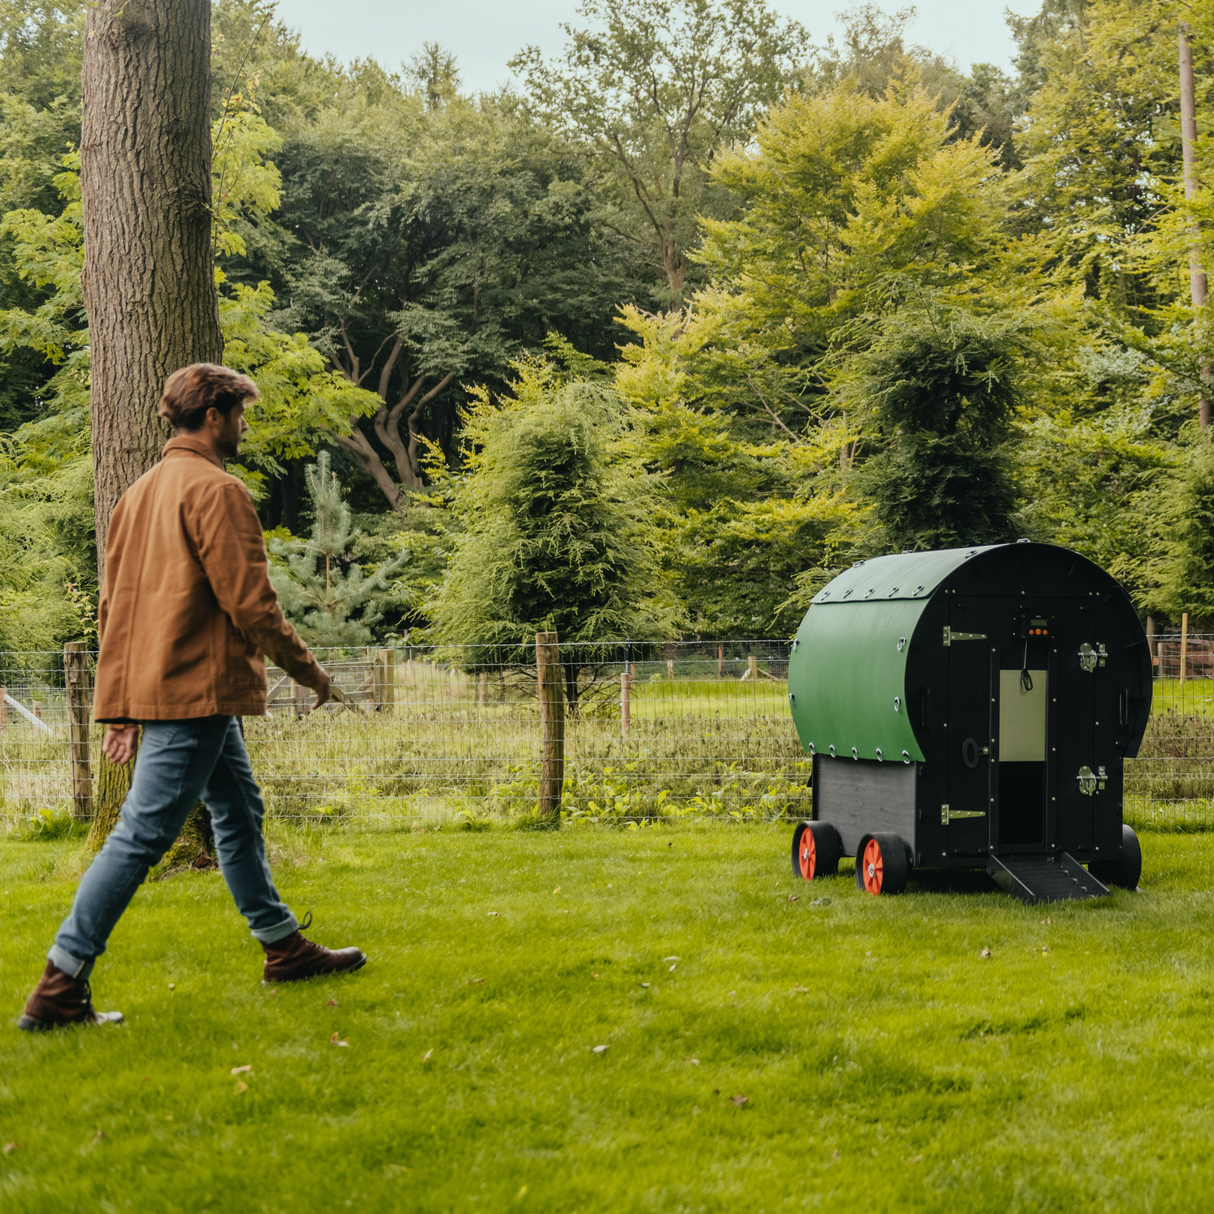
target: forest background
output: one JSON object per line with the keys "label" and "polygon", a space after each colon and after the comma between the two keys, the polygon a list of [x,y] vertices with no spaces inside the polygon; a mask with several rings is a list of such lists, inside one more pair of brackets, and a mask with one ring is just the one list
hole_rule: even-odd
{"label": "forest background", "polygon": [[[882,552],[1034,537],[1078,549],[1120,577],[1146,614],[1214,625],[1214,453],[1199,414],[1214,360],[1209,321],[1190,295],[1190,261],[1210,264],[1214,3],[1048,0],[1033,19],[1009,18],[1018,47],[1014,77],[981,63],[967,71],[904,38],[908,15],[862,6],[843,16],[845,36],[822,45],[760,4],[731,0],[584,0],[557,59],[523,47],[511,62],[526,90],[465,96],[453,57],[429,44],[400,69],[308,57],[268,2],[220,0],[213,5],[213,248],[227,363],[253,376],[262,390],[239,472],[259,504],[283,604],[310,641],[324,645],[425,639],[516,643],[550,628],[569,641],[790,635],[815,590],[843,566]],[[4,1],[0,23],[0,649],[48,649],[92,636],[97,587],[78,160],[83,5]],[[1196,191],[1183,189],[1177,28],[1191,24],[1198,124]]]}

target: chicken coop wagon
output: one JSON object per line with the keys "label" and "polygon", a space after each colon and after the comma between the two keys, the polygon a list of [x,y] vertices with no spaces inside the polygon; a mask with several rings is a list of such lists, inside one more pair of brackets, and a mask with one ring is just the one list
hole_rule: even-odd
{"label": "chicken coop wagon", "polygon": [[901,892],[912,868],[985,868],[1004,889],[1029,902],[1104,896],[1110,884],[1136,888],[1142,866],[1137,837],[1122,821],[1124,761],[1137,753],[1151,710],[1152,674],[1148,642],[1133,605],[1116,580],[1089,560],[1063,548],[1021,540],[1017,543],[886,556],[855,564],[815,595],[795,639],[789,665],[789,704],[802,745],[812,757],[813,818],[799,824],[793,835],[793,871],[807,879],[836,873],[840,856],[855,856],[857,885],[875,895]]}

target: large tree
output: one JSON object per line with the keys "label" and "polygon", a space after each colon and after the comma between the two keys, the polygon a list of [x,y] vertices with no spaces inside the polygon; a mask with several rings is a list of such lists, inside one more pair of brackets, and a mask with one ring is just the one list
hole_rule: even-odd
{"label": "large tree", "polygon": [[101,575],[110,514],[123,491],[155,463],[168,431],[155,412],[164,379],[177,368],[198,361],[221,361],[223,349],[211,249],[210,0],[99,0],[88,9],[82,71],[81,183],[85,250],[83,285],[91,345],[91,400],[97,545]]}
{"label": "large tree", "polygon": [[665,281],[667,303],[682,303],[689,265],[688,256],[699,213],[722,214],[730,207],[728,196],[709,176],[711,158],[725,145],[748,138],[756,121],[796,79],[808,53],[808,35],[796,22],[783,20],[761,0],[583,0],[579,12],[592,28],[563,27],[570,41],[562,57],[547,61],[536,46],[526,47],[510,64],[525,76],[534,101],[551,125],[593,146],[616,184],[616,208],[606,221],[639,251]]}

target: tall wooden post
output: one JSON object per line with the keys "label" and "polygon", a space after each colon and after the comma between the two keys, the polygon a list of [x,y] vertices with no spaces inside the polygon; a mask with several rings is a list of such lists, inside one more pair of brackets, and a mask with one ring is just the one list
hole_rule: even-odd
{"label": "tall wooden post", "polygon": [[1182,686],[1186,680],[1187,662],[1187,648],[1188,614],[1183,612],[1182,619],[1180,649],[1180,667],[1179,680]]}
{"label": "tall wooden post", "polygon": [[[1180,115],[1185,198],[1190,200],[1199,188],[1196,160],[1197,127],[1195,109],[1195,96],[1190,28],[1187,22],[1181,22],[1179,28]],[[1195,313],[1205,305],[1207,296],[1207,277],[1200,260],[1200,229],[1195,223],[1191,230],[1190,272],[1191,302]],[[1209,428],[1211,421],[1211,404],[1207,389],[1212,367],[1204,360],[1199,367],[1200,380],[1198,398],[1200,428]]]}
{"label": "tall wooden post", "polygon": [[537,676],[540,710],[541,734],[541,766],[538,814],[543,818],[551,818],[554,826],[559,827],[564,768],[565,712],[563,677],[557,632],[536,633]]}
{"label": "tall wooden post", "polygon": [[70,754],[73,790],[73,816],[79,819],[90,819],[93,815],[93,803],[89,745],[89,728],[91,712],[91,681],[85,644],[81,642],[69,642],[64,645],[64,662]]}
{"label": "tall wooden post", "polygon": [[6,731],[8,727],[7,687],[0,684],[0,732]]}
{"label": "tall wooden post", "polygon": [[723,645],[718,644],[717,651],[718,679],[722,678],[723,664]]}
{"label": "tall wooden post", "polygon": [[376,651],[373,668],[374,702],[377,711],[392,713],[396,699],[396,659],[395,649],[381,649]]}
{"label": "tall wooden post", "polygon": [[630,730],[630,696],[631,676],[627,670],[621,674],[621,695],[620,699],[621,709],[621,736],[626,739]]}

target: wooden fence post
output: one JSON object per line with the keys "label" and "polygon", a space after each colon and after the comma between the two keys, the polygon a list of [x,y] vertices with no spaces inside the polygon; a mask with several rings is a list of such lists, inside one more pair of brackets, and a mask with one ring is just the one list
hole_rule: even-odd
{"label": "wooden fence post", "polygon": [[488,688],[489,676],[487,671],[481,671],[479,675],[478,684],[478,695],[477,700],[478,704],[485,705],[489,702],[489,693]]}
{"label": "wooden fence post", "polygon": [[621,692],[620,696],[621,714],[621,735],[624,739],[628,736],[630,728],[630,697],[631,675],[627,670],[621,674]]}
{"label": "wooden fence post", "polygon": [[64,663],[73,793],[73,816],[79,819],[91,819],[93,815],[93,803],[89,740],[89,730],[91,711],[91,680],[89,672],[86,645],[81,642],[69,642],[64,645]]}
{"label": "wooden fence post", "polygon": [[394,649],[380,649],[375,652],[373,671],[373,698],[376,711],[393,711],[396,700],[396,655]]}
{"label": "wooden fence post", "polygon": [[8,727],[8,707],[6,698],[7,694],[7,687],[0,684],[0,732],[6,731]]}
{"label": "wooden fence post", "polygon": [[559,640],[556,632],[536,633],[536,656],[542,742],[539,799],[539,815],[553,819],[552,824],[559,828],[564,768],[565,714],[563,670],[560,661]]}
{"label": "wooden fence post", "polygon": [[1182,619],[1180,649],[1180,670],[1179,679],[1181,686],[1186,682],[1187,653],[1188,613],[1182,613]]}
{"label": "wooden fence post", "polygon": [[722,678],[723,658],[723,645],[718,644],[717,651],[718,679]]}

